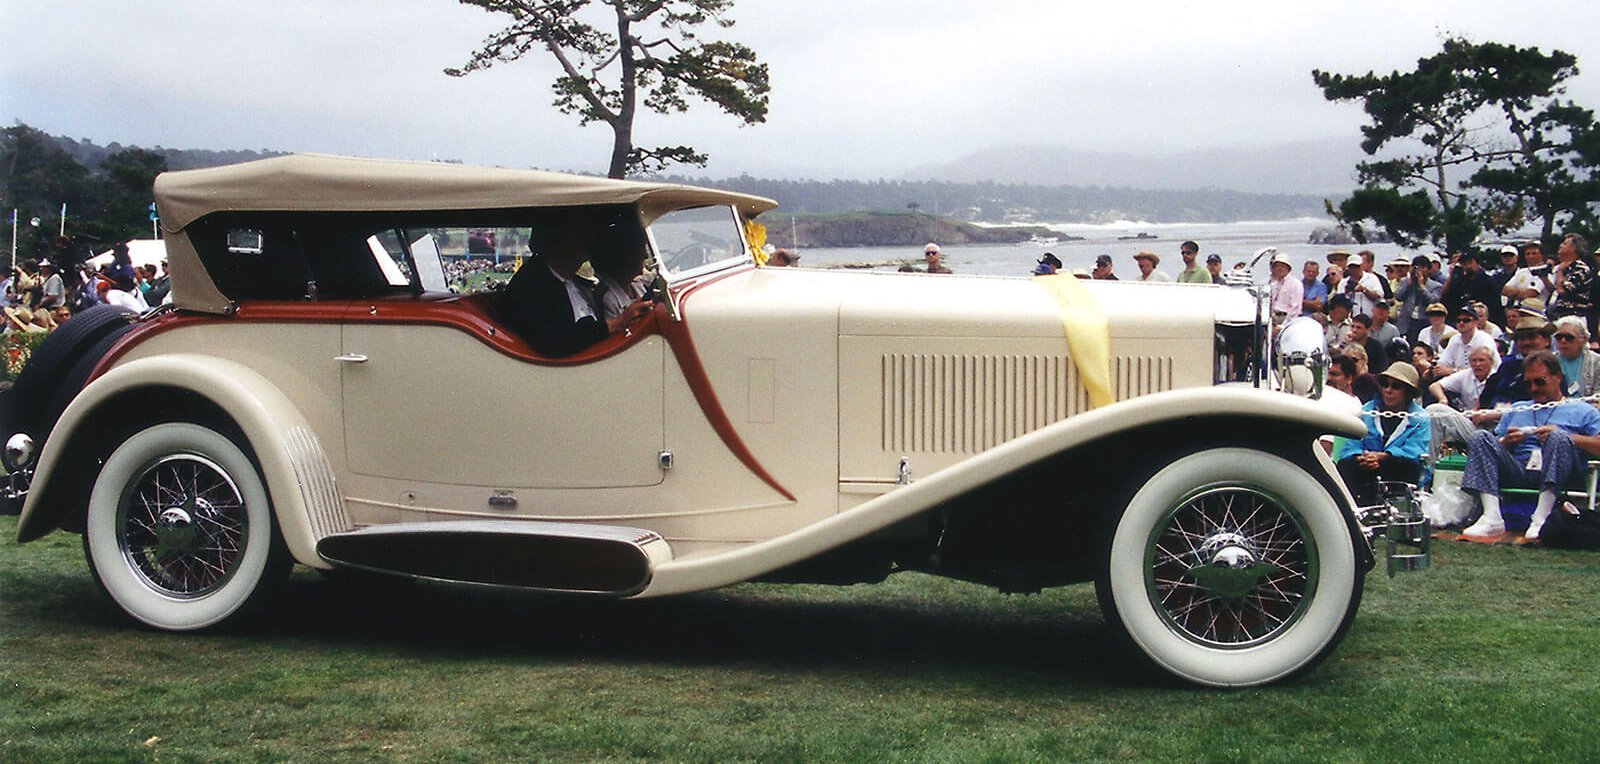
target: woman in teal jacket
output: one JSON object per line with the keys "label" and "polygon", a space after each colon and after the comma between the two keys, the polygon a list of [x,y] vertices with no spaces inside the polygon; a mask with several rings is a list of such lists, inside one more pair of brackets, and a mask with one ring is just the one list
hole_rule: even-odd
{"label": "woman in teal jacket", "polygon": [[[1363,418],[1368,426],[1364,438],[1341,440],[1334,454],[1338,469],[1359,505],[1370,505],[1379,501],[1378,484],[1380,479],[1416,483],[1422,474],[1422,458],[1429,450],[1431,429],[1420,405],[1415,402],[1421,384],[1418,372],[1411,363],[1396,362],[1379,376],[1379,394],[1363,406]],[[1379,412],[1406,412],[1416,415],[1404,418],[1375,416]]]}

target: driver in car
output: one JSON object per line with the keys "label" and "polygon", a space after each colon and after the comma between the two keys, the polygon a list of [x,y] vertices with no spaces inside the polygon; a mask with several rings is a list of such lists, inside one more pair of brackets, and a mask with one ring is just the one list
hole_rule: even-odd
{"label": "driver in car", "polygon": [[650,313],[653,304],[646,300],[635,300],[610,319],[604,318],[596,283],[578,274],[578,270],[590,256],[604,222],[572,215],[556,223],[535,227],[531,244],[535,254],[521,266],[501,294],[502,314],[508,326],[544,356],[559,357],[576,354],[617,333],[630,333],[630,327]]}

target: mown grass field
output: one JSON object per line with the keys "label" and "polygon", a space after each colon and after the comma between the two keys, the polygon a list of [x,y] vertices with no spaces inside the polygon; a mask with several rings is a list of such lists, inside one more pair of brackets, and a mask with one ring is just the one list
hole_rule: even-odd
{"label": "mown grass field", "polygon": [[1439,543],[1433,570],[1392,580],[1372,573],[1361,613],[1343,646],[1316,671],[1288,685],[1244,691],[1199,690],[1173,684],[1108,642],[1089,586],[1008,597],[979,587],[906,573],[877,586],[837,587],[751,585],[666,601],[607,603],[424,586],[411,592],[343,586],[301,569],[265,626],[199,635],[161,634],[130,625],[93,586],[75,535],[60,533],[23,547],[15,544],[15,517],[0,519],[0,762],[403,761],[859,761],[1591,761],[1600,755],[1600,554]]}

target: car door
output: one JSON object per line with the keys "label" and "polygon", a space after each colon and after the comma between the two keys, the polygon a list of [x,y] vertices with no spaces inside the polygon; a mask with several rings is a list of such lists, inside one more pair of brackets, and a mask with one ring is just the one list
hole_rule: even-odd
{"label": "car door", "polygon": [[360,474],[401,480],[507,488],[591,488],[653,485],[663,480],[659,462],[664,440],[662,380],[665,342],[651,336],[610,357],[574,366],[541,365],[503,353],[462,328],[404,321],[405,304],[379,303],[343,327],[342,386],[345,433],[350,471]]}

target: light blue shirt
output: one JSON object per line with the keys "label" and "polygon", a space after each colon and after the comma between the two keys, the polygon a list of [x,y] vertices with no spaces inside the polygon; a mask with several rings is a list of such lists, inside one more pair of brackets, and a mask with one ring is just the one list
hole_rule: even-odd
{"label": "light blue shirt", "polygon": [[[1514,427],[1540,427],[1546,425],[1554,425],[1572,434],[1593,436],[1600,433],[1600,412],[1590,405],[1581,401],[1569,400],[1553,408],[1547,409],[1535,409],[1520,404],[1503,416],[1496,428],[1496,436],[1503,437]],[[1527,437],[1510,453],[1517,462],[1525,464],[1540,443],[1537,437]]]}

